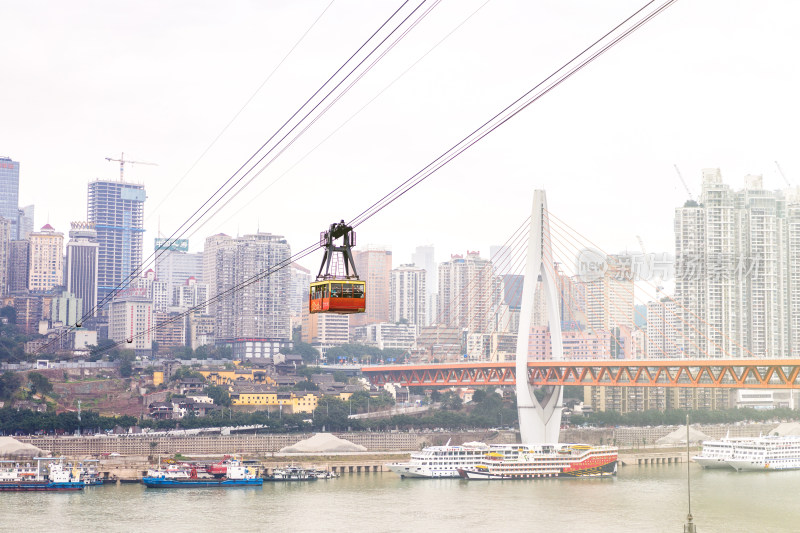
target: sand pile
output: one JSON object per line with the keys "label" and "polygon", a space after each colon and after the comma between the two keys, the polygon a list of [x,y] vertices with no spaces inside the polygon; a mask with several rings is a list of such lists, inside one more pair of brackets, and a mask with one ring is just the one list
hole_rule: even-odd
{"label": "sand pile", "polygon": [[770,435],[776,435],[780,436],[791,435],[800,435],[800,423],[794,422],[780,423],[776,428],[769,432]]}
{"label": "sand pile", "polygon": [[285,447],[280,450],[281,453],[331,453],[354,452],[363,452],[368,450],[365,447],[337,437],[328,433],[317,433],[313,437],[298,442],[293,445]]}
{"label": "sand pile", "polygon": [[[681,427],[656,441],[656,444],[661,445],[684,444],[686,443],[687,435],[686,427]],[[689,431],[689,443],[700,443],[705,440],[713,440],[709,436],[698,430],[690,426]]]}
{"label": "sand pile", "polygon": [[0,437],[0,457],[22,458],[45,457],[49,455],[48,451],[40,449],[30,444],[20,442],[11,437]]}

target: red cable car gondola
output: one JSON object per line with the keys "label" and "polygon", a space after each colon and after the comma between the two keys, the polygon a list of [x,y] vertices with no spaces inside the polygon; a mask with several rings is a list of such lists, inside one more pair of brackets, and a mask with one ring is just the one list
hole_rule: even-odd
{"label": "red cable car gondola", "polygon": [[[320,245],[326,250],[315,282],[311,283],[309,295],[309,313],[325,313],[348,314],[365,312],[365,305],[366,297],[365,290],[366,282],[359,280],[350,247],[355,245],[355,231],[343,221],[331,225],[328,231],[321,233]],[[345,273],[345,277],[338,277],[330,273],[330,265],[333,254],[339,252],[343,258]],[[342,237],[342,246],[335,246],[333,242]]]}

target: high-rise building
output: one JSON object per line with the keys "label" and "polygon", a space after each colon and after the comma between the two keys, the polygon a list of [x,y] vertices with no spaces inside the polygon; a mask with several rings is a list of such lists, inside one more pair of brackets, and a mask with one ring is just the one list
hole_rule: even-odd
{"label": "high-rise building", "polygon": [[70,239],[66,248],[66,287],[68,292],[73,294],[82,301],[83,308],[80,312],[81,317],[89,318],[97,316],[97,309],[99,245],[97,241],[97,233],[92,223],[86,222],[72,222],[69,234]]}
{"label": "high-rise building", "polygon": [[737,192],[723,183],[720,169],[704,169],[700,203],[691,200],[675,211],[676,282],[675,295],[681,327],[680,350],[688,357],[795,357],[800,356],[800,215],[800,194],[796,191],[771,191],[764,189],[761,176],[745,176],[745,188]]}
{"label": "high-rise building", "polygon": [[303,311],[308,308],[309,289],[311,281],[311,271],[294,262],[290,266],[290,307],[293,319],[298,324],[302,321]]}
{"label": "high-rise building", "polygon": [[30,234],[34,231],[34,205],[29,205],[19,209],[18,213],[19,229],[19,240],[28,239]]}
{"label": "high-rise building", "polygon": [[503,299],[501,278],[495,275],[491,262],[480,257],[479,252],[468,251],[466,256],[452,255],[450,261],[439,264],[439,306],[437,317],[440,325],[465,329],[470,333],[490,334],[495,330],[494,323],[496,312]]}
{"label": "high-rise building", "polygon": [[423,326],[429,325],[435,321],[435,317],[437,310],[437,303],[436,292],[438,289],[438,267],[435,261],[434,248],[432,245],[416,246],[416,250],[412,255],[412,264],[425,270],[426,274],[426,314],[425,318],[426,322]]}
{"label": "high-rise building", "polygon": [[12,240],[10,244],[9,262],[8,269],[8,293],[14,294],[18,294],[26,292],[28,288],[30,240]]}
{"label": "high-rise building", "polygon": [[83,307],[81,299],[65,290],[61,295],[52,299],[51,304],[51,324],[60,323],[65,326],[74,326],[80,321]]}
{"label": "high-rise building", "polygon": [[426,270],[412,265],[403,265],[391,271],[390,322],[397,323],[404,322],[421,327],[427,325],[427,310],[426,299],[428,291],[426,281],[427,274]]}
{"label": "high-rise building", "polygon": [[349,333],[350,315],[346,315],[329,313],[309,313],[306,305],[302,318],[301,339],[306,343],[318,346],[324,350],[330,347],[343,345],[349,343]]}
{"label": "high-rise building", "polygon": [[113,291],[126,285],[138,274],[137,270],[142,263],[143,239],[143,208],[146,197],[144,186],[123,181],[97,180],[88,183],[88,198],[87,205],[88,221],[95,224],[99,248],[98,285],[98,299],[102,306]]}
{"label": "high-rise building", "polygon": [[183,285],[176,285],[172,287],[172,307],[182,311],[201,306],[194,311],[199,314],[206,314],[208,309],[208,305],[204,305],[208,300],[208,286],[203,283],[199,283],[193,276],[185,281]]}
{"label": "high-rise building", "polygon": [[11,240],[19,240],[19,162],[13,160],[7,157],[0,157],[0,216],[10,221],[11,227]]}
{"label": "high-rise building", "polygon": [[[226,293],[213,304],[214,314],[217,319],[216,337],[218,343],[223,339],[248,337],[264,339],[290,340],[290,269],[283,268],[272,271],[274,267],[286,263],[291,256],[290,246],[284,237],[267,233],[251,234],[234,239],[227,236],[228,244],[217,240],[214,246],[215,250],[216,276],[215,285],[218,294]],[[260,276],[259,281],[252,281]]]}
{"label": "high-rise building", "polygon": [[156,279],[166,282],[170,287],[183,286],[189,278],[193,278],[197,283],[204,283],[203,253],[190,253],[172,250],[164,250],[159,252],[155,267]]}
{"label": "high-rise building", "polygon": [[31,233],[29,237],[30,243],[30,253],[28,283],[29,290],[35,292],[49,291],[55,287],[63,285],[63,260],[64,238],[63,233],[57,232],[47,223],[40,231]]}
{"label": "high-rise building", "polygon": [[8,283],[9,267],[11,248],[11,221],[0,216],[0,296],[5,295],[8,290]]}
{"label": "high-rise building", "polygon": [[351,327],[361,326],[376,323],[388,322],[390,311],[390,290],[392,262],[392,252],[382,247],[368,247],[364,250],[353,251],[354,261],[360,279],[366,281],[366,309],[364,313],[354,314],[350,322]]}
{"label": "high-rise building", "polygon": [[607,260],[607,268],[604,273],[596,278],[585,282],[586,314],[586,319],[589,329],[595,331],[604,330],[609,331],[613,328],[620,326],[632,327],[634,323],[634,287],[633,274],[624,257],[610,255]]}
{"label": "high-rise building", "polygon": [[673,358],[683,355],[682,329],[679,320],[678,307],[673,299],[664,299],[664,301],[648,302],[647,306],[646,353],[653,358]]}
{"label": "high-rise building", "polygon": [[229,247],[234,245],[234,241],[230,236],[222,233],[210,236],[205,239],[202,263],[202,269],[203,273],[202,278],[209,288],[209,297],[213,297],[217,295],[218,262],[219,257],[216,251],[220,248]]}
{"label": "high-rise building", "polygon": [[155,324],[153,313],[153,305],[150,299],[132,296],[123,298],[115,298],[109,305],[110,310],[109,317],[109,338],[116,342],[124,343],[123,347],[140,351],[151,351],[154,338]]}

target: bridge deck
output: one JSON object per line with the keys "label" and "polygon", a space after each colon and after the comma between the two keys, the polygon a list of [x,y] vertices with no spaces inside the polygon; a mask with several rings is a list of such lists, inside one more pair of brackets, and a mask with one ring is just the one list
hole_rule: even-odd
{"label": "bridge deck", "polygon": [[[800,359],[707,359],[691,360],[666,359],[662,360],[548,360],[528,361],[528,379],[532,385],[680,387],[791,389],[800,386]],[[409,386],[447,386],[516,385],[515,361],[493,363],[487,362],[411,365],[382,365],[362,367],[362,373],[374,384],[379,386],[389,382]]]}

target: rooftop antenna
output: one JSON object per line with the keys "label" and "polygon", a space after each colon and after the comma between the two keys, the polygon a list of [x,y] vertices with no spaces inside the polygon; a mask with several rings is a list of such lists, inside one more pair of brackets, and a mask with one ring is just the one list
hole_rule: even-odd
{"label": "rooftop antenna", "polygon": [[124,153],[121,153],[121,157],[118,159],[108,157],[104,158],[108,161],[116,161],[120,163],[120,182],[124,181],[124,163],[137,164],[141,164],[154,166],[158,166],[156,163],[127,160],[124,159]]}

